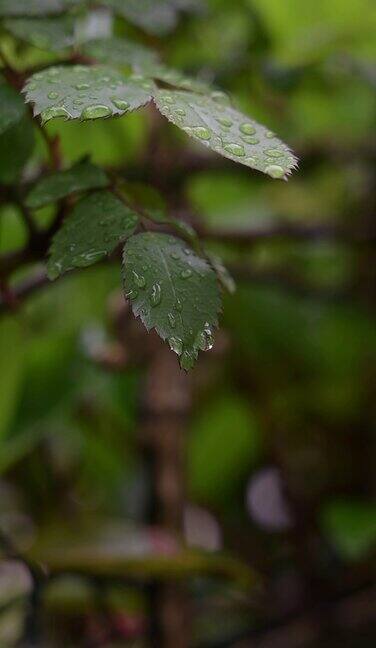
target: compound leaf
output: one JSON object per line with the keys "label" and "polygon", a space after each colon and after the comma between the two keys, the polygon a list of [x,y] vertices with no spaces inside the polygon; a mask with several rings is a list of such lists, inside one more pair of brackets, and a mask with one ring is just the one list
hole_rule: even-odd
{"label": "compound leaf", "polygon": [[38,209],[44,206],[57,201],[76,192],[80,192],[92,189],[98,189],[106,187],[109,182],[107,177],[104,171],[86,160],[75,165],[71,168],[67,170],[54,173],[39,180],[29,193],[26,200],[26,205],[32,209]]}
{"label": "compound leaf", "polygon": [[213,344],[213,334],[212,329],[218,325],[218,314],[221,307],[220,293],[215,273],[206,261],[197,255],[182,241],[170,235],[159,233],[142,233],[130,238],[124,247],[123,266],[124,289],[126,297],[130,299],[135,317],[139,316],[148,331],[154,328],[162,339],[167,341],[174,352],[178,354],[182,368],[187,370],[192,368],[200,350],[209,350]]}
{"label": "compound leaf", "polygon": [[262,126],[231,107],[228,97],[223,92],[214,92],[209,96],[204,96],[189,92],[183,92],[172,90],[160,90],[156,92],[155,101],[158,108],[165,117],[192,137],[216,152],[232,160],[263,172],[274,178],[286,178],[296,166],[297,160],[288,147],[271,132]]}
{"label": "compound leaf", "polygon": [[127,77],[120,72],[111,68],[99,66],[88,66],[77,65],[73,66],[56,66],[35,74],[29,78],[25,86],[26,101],[34,104],[34,115],[40,115],[43,123],[55,118],[90,120],[115,116],[119,116],[145,105],[151,100],[154,89],[152,81],[138,77]]}
{"label": "compound leaf", "polygon": [[39,18],[12,18],[5,21],[4,25],[8,31],[18,38],[32,44],[36,47],[46,50],[59,51],[72,46],[75,42],[75,21],[73,17],[65,14],[64,16]]}
{"label": "compound leaf", "polygon": [[22,97],[11,87],[5,83],[0,82],[0,135],[21,120],[25,113],[25,106]]}
{"label": "compound leaf", "polygon": [[65,221],[53,240],[50,251],[50,258],[48,264],[48,274],[51,279],[55,279],[62,274],[75,268],[81,268],[89,266],[97,262],[113,252],[120,243],[133,234],[138,222],[138,218],[134,211],[126,206],[110,192],[103,191],[94,193],[80,200]]}

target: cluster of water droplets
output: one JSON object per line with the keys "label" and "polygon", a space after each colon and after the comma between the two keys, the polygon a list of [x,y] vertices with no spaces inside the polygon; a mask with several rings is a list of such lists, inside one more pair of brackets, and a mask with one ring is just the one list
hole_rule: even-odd
{"label": "cluster of water droplets", "polygon": [[152,81],[139,75],[126,77],[115,70],[102,67],[77,65],[68,67],[51,67],[47,70],[33,75],[26,86],[27,99],[36,105],[36,114],[40,113],[43,124],[54,118],[90,120],[118,115],[147,103],[151,98],[151,93],[154,87]]}
{"label": "cluster of water droplets", "polygon": [[227,155],[247,165],[262,171],[274,178],[284,178],[296,165],[296,161],[288,149],[276,137],[274,133],[255,123],[244,119],[242,115],[231,108],[230,100],[226,94],[221,92],[213,92],[210,97],[197,95],[189,93],[161,91],[160,96],[161,110],[168,118],[179,126],[189,135],[196,138],[223,155]]}

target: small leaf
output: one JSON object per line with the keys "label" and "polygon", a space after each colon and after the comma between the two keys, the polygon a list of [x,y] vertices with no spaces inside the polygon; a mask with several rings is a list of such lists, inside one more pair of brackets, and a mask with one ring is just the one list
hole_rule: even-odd
{"label": "small leaf", "polygon": [[117,14],[151,34],[162,36],[173,30],[177,23],[178,14],[177,9],[170,0],[126,0],[101,0],[103,4],[113,9]]}
{"label": "small leaf", "polygon": [[38,48],[45,50],[59,51],[72,46],[75,41],[75,22],[72,16],[58,16],[60,17],[36,18],[15,18],[6,20],[4,24],[5,28],[13,34],[14,36],[31,44]]}
{"label": "small leaf", "polygon": [[61,66],[51,67],[44,71],[34,74],[25,84],[26,101],[34,104],[34,115],[40,115],[43,123],[55,118],[90,120],[95,119],[121,115],[145,105],[151,100],[153,89],[152,82],[141,77],[127,77],[115,70],[100,66],[92,67],[78,65],[74,66]]}
{"label": "small leaf", "polygon": [[220,294],[215,274],[206,261],[197,255],[182,241],[170,235],[159,233],[142,233],[130,238],[125,245],[123,260],[124,290],[131,303],[135,317],[139,316],[148,331],[154,328],[162,339],[167,340],[172,350],[179,356],[181,367],[187,370],[192,368],[200,350],[209,350],[213,345],[213,328],[218,325],[218,315],[221,305]]}
{"label": "small leaf", "polygon": [[286,178],[297,165],[297,160],[288,147],[278,139],[274,134],[262,126],[231,107],[228,97],[223,92],[214,92],[210,96],[203,96],[189,92],[182,92],[171,90],[159,90],[155,97],[156,105],[162,114],[192,137],[221,155],[267,174],[274,178]]}
{"label": "small leaf", "polygon": [[87,191],[85,190],[103,188],[107,186],[109,182],[107,177],[103,170],[93,165],[89,161],[84,161],[77,164],[70,169],[58,172],[42,178],[33,188],[29,193],[26,200],[26,205],[32,209],[38,209],[44,206],[57,201],[76,192]]}
{"label": "small leaf", "polygon": [[211,253],[207,253],[207,256],[211,264],[217,275],[218,279],[225,290],[227,290],[230,294],[234,294],[236,290],[236,284],[233,278],[228,270],[225,266],[221,258],[215,254]]}
{"label": "small leaf", "polygon": [[13,125],[20,121],[25,114],[25,106],[22,98],[13,88],[2,82],[0,82],[0,135]]}
{"label": "small leaf", "polygon": [[89,266],[97,262],[114,251],[118,245],[134,232],[138,222],[137,215],[112,194],[106,191],[94,193],[80,200],[55,236],[50,251],[50,259],[48,263],[48,274],[51,280],[66,272],[75,268],[81,268]]}
{"label": "small leaf", "polygon": [[57,14],[72,6],[79,3],[79,0],[0,0],[0,16],[41,16]]}
{"label": "small leaf", "polygon": [[88,41],[82,46],[83,53],[101,63],[122,66],[130,66],[136,71],[141,72],[146,66],[150,66],[156,63],[158,59],[157,55],[153,50],[132,41],[114,37],[110,38],[101,38]]}

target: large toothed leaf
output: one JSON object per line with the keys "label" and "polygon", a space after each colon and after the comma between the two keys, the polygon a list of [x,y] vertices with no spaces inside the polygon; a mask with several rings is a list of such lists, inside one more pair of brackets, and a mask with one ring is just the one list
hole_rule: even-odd
{"label": "large toothed leaf", "polygon": [[87,42],[82,46],[83,53],[101,63],[122,66],[130,66],[136,71],[140,72],[147,66],[155,65],[158,60],[157,54],[152,50],[135,42],[115,37],[110,38],[104,38],[94,39]]}
{"label": "large toothed leaf", "polygon": [[73,16],[63,15],[65,16],[41,18],[13,18],[5,21],[5,28],[9,31],[16,37],[29,43],[41,49],[47,50],[58,51],[71,47],[75,41],[75,22]]}
{"label": "large toothed leaf", "polygon": [[95,193],[80,200],[53,239],[48,266],[49,277],[53,279],[70,270],[89,266],[97,262],[115,250],[119,243],[123,241],[134,232],[138,222],[138,216],[111,193],[104,191]]}
{"label": "large toothed leaf", "polygon": [[0,135],[21,120],[25,113],[25,107],[23,99],[15,90],[0,80]]}
{"label": "large toothed leaf", "polygon": [[266,128],[231,107],[227,96],[220,92],[215,92],[208,96],[204,96],[188,92],[182,92],[170,90],[161,90],[156,93],[155,101],[158,108],[164,116],[192,137],[221,155],[267,174],[274,178],[285,178],[296,166],[297,160],[288,147]]}
{"label": "large toothed leaf", "polygon": [[76,65],[74,66],[56,66],[35,74],[28,80],[24,89],[26,96],[26,101],[34,104],[34,115],[40,115],[43,122],[60,117],[67,119],[76,119],[87,120],[121,115],[145,105],[150,101],[154,83],[141,77],[127,77],[120,72],[111,68],[99,66],[88,66]]}
{"label": "large toothed leaf", "polygon": [[206,261],[197,255],[182,241],[169,235],[160,233],[142,233],[130,238],[125,245],[123,260],[123,272],[125,295],[130,299],[134,315],[140,317],[148,331],[154,328],[163,340],[167,340],[172,350],[179,355],[181,366],[185,369],[190,369],[197,358],[199,350],[209,350],[213,344],[213,328],[217,326],[221,300],[215,273]]}
{"label": "large toothed leaf", "polygon": [[169,32],[176,26],[177,20],[177,10],[172,1],[170,0],[102,0],[102,4],[112,8],[116,13],[149,33],[157,35],[163,35]]}
{"label": "large toothed leaf", "polygon": [[104,171],[87,161],[84,161],[77,164],[70,169],[58,172],[42,178],[33,188],[29,193],[26,200],[26,205],[32,209],[37,209],[61,199],[74,193],[85,191],[91,189],[98,189],[106,187],[109,183],[108,179]]}
{"label": "large toothed leaf", "polygon": [[81,0],[0,0],[0,16],[40,16],[57,14],[79,3]]}

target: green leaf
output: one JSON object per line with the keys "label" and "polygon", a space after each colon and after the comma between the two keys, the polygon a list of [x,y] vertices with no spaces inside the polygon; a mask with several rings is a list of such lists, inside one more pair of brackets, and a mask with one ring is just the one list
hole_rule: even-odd
{"label": "green leaf", "polygon": [[142,233],[130,238],[124,247],[123,266],[124,288],[126,297],[130,299],[133,311],[136,317],[140,317],[148,331],[154,328],[163,340],[167,340],[172,350],[179,355],[182,368],[187,369],[192,368],[200,350],[209,350],[213,345],[213,336],[212,329],[218,325],[218,314],[221,307],[220,293],[215,274],[207,262],[198,256],[182,241],[169,235],[160,233]]}
{"label": "green leaf", "polygon": [[6,20],[4,25],[14,36],[31,44],[40,49],[58,51],[71,47],[75,42],[75,22],[73,16],[58,16],[60,17],[36,18],[15,18]]}
{"label": "green leaf", "polygon": [[20,121],[25,114],[25,106],[22,97],[11,87],[5,83],[0,82],[0,135],[13,125]]}
{"label": "green leaf", "polygon": [[152,50],[135,42],[115,37],[110,38],[101,38],[88,41],[81,48],[84,54],[93,59],[101,63],[122,66],[130,66],[136,71],[141,72],[146,66],[150,66],[157,63],[158,58],[157,54]]}
{"label": "green leaf", "polygon": [[101,0],[103,4],[113,9],[117,14],[151,34],[162,36],[173,30],[177,23],[177,9],[170,0],[126,0]]}
{"label": "green leaf", "polygon": [[4,132],[0,137],[0,182],[6,184],[10,184],[19,178],[23,169],[33,150],[34,146],[34,132],[31,120],[26,116]]}
{"label": "green leaf", "polygon": [[26,205],[32,209],[38,209],[44,206],[57,201],[76,192],[80,192],[92,189],[98,189],[106,187],[109,183],[108,179],[104,171],[87,161],[84,161],[77,164],[70,169],[58,172],[42,178],[33,188],[29,193],[26,200]]}
{"label": "green leaf", "polygon": [[156,63],[145,67],[144,66],[143,73],[144,75],[163,82],[177,88],[199,93],[206,93],[211,92],[212,88],[207,84],[197,79],[192,78],[186,75],[182,72],[178,70],[172,69],[164,65]]}
{"label": "green leaf", "polygon": [[48,275],[52,280],[64,273],[75,268],[81,268],[89,266],[99,261],[114,251],[118,245],[134,232],[138,222],[138,216],[111,193],[105,191],[95,193],[80,200],[54,237],[50,251],[50,259],[48,263]]}
{"label": "green leaf", "polygon": [[40,16],[51,15],[59,13],[79,2],[79,0],[0,0],[0,16]]}
{"label": "green leaf", "polygon": [[75,66],[56,66],[35,74],[27,81],[24,90],[26,94],[26,101],[34,104],[34,115],[40,115],[43,123],[55,118],[90,120],[122,115],[147,104],[152,99],[153,86],[152,82],[141,77],[127,77],[115,70],[100,66],[92,67],[77,65]]}
{"label": "green leaf", "polygon": [[268,174],[274,178],[286,178],[297,165],[297,160],[288,147],[283,143],[270,131],[231,107],[227,96],[220,92],[215,92],[208,96],[203,96],[189,92],[182,92],[171,90],[159,90],[155,97],[156,104],[161,113],[170,121],[201,143],[227,158]]}

